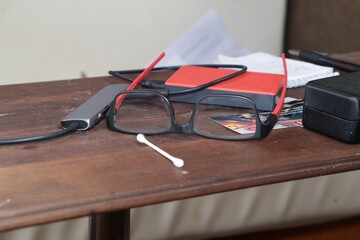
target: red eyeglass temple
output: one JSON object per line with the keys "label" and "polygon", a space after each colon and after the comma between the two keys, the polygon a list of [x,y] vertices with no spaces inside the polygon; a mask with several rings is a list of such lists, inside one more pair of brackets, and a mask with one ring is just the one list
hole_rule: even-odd
{"label": "red eyeglass temple", "polygon": [[282,57],[284,70],[284,83],[282,92],[279,100],[277,105],[273,111],[272,114],[276,115],[277,117],[278,119],[280,114],[280,113],[283,106],[284,100],[286,94],[287,84],[287,69],[286,64],[285,55],[286,54],[282,53]]}
{"label": "red eyeglass temple", "polygon": [[[154,67],[165,55],[165,54],[163,51],[145,70],[132,82],[126,90],[133,90],[139,83]],[[117,110],[118,110],[122,102],[125,97],[125,95],[122,95],[116,99],[115,108]]]}

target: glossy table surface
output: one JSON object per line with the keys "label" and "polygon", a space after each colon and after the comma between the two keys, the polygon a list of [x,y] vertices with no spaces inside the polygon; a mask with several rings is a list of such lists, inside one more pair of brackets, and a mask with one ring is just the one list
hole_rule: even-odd
{"label": "glossy table surface", "polygon": [[[134,135],[128,135],[109,131],[104,120],[90,130],[78,132],[52,140],[20,144],[0,146],[0,231],[48,222],[140,206],[261,185],[340,172],[360,169],[360,146],[346,144],[300,127],[294,128],[274,130],[265,139],[249,141],[225,141],[213,140],[193,135],[168,134],[148,137],[151,142],[173,155],[185,160],[185,167],[176,169],[170,162],[148,147],[137,142]],[[118,79],[111,77],[94,78],[14,85],[0,86],[0,139],[42,134],[59,130],[61,119],[99,90],[110,83],[122,83]],[[288,95],[302,97],[304,89],[288,90]],[[174,110],[181,109],[179,103]]]}

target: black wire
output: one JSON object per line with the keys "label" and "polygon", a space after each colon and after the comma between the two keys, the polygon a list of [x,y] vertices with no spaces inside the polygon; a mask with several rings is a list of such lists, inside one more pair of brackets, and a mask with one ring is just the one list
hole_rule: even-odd
{"label": "black wire", "polygon": [[0,145],[10,144],[21,143],[36,141],[45,140],[54,138],[59,137],[64,135],[75,131],[79,128],[80,124],[79,122],[74,122],[67,128],[60,131],[47,134],[43,135],[26,137],[24,138],[6,139],[0,140]]}
{"label": "black wire", "polygon": [[168,94],[172,96],[177,95],[192,93],[206,88],[221,82],[232,78],[246,72],[246,67],[242,70],[238,71],[234,73],[218,79],[212,81],[195,87],[182,90],[174,92],[169,92]]}
{"label": "black wire", "polygon": [[[246,72],[247,67],[243,65],[223,64],[204,64],[200,65],[190,65],[200,67],[221,68],[240,68],[241,70],[226,76],[198,86],[191,88],[174,92],[168,92],[168,95],[177,95],[186,94],[202,90],[213,85],[229,79]],[[141,73],[145,69],[138,69],[134,70],[112,71],[109,71],[109,74],[123,79],[131,82],[135,80],[134,79],[125,75],[126,74],[130,74]],[[151,80],[143,80],[138,84],[143,87],[159,89],[160,88],[165,88],[163,80],[160,85],[157,81]],[[176,70],[183,66],[166,66],[162,67],[153,68],[152,71]]]}

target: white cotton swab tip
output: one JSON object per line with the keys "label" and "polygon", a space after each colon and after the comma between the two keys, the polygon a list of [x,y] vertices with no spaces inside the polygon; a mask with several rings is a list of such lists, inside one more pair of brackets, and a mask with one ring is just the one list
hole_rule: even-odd
{"label": "white cotton swab tip", "polygon": [[138,134],[136,138],[138,142],[142,143],[147,145],[170,160],[173,164],[176,167],[180,168],[184,166],[184,162],[182,159],[174,157],[164,151],[148,141],[143,134]]}

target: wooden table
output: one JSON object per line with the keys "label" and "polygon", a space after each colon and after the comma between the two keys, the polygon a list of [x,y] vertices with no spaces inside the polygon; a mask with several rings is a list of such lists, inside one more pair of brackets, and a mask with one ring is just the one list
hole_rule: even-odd
{"label": "wooden table", "polygon": [[[174,200],[262,185],[358,169],[360,168],[360,145],[349,145],[300,127],[287,129],[273,130],[265,139],[249,141],[217,141],[193,135],[170,134],[148,137],[149,140],[171,154],[185,160],[185,166],[181,169],[176,168],[167,160],[148,147],[137,142],[134,135],[128,135],[110,131],[103,120],[91,130],[75,133],[55,139],[31,143],[0,146],[0,231],[88,215],[93,215],[92,239],[100,239],[107,234],[103,227],[112,228],[105,223],[111,218],[115,221],[128,223],[130,208]],[[60,129],[60,120],[96,92],[108,84],[122,82],[112,77],[96,78],[2,86],[0,88],[0,139],[51,132]],[[289,95],[303,96],[303,89],[287,91]],[[129,231],[126,223],[122,233]],[[114,235],[108,235],[106,239],[116,238]]]}

